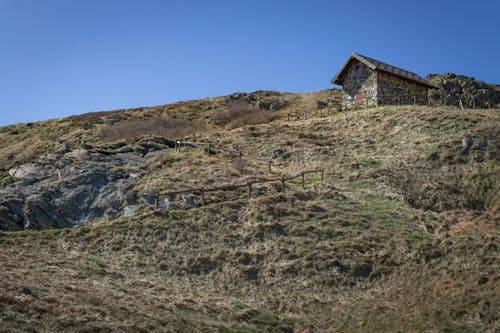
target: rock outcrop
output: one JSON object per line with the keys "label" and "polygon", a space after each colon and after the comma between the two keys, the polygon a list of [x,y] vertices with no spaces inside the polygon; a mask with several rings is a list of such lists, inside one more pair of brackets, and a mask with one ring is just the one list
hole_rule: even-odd
{"label": "rock outcrop", "polygon": [[451,73],[446,73],[442,74],[429,74],[426,79],[438,86],[439,90],[433,90],[430,94],[431,103],[442,105],[442,104],[449,105],[459,106],[459,99],[464,107],[473,108],[489,108],[500,107],[500,91],[493,86],[481,81],[476,80],[475,78],[462,75],[458,75]]}
{"label": "rock outcrop", "polygon": [[69,227],[87,224],[99,218],[112,219],[120,215],[132,216],[135,210],[131,208],[137,201],[129,191],[141,178],[140,164],[156,155],[170,146],[162,143],[145,141],[132,146],[125,146],[115,149],[90,149],[78,148],[68,152],[60,150],[55,153],[45,154],[36,161],[17,166],[7,171],[15,182],[7,186],[0,187],[0,230],[40,229]]}

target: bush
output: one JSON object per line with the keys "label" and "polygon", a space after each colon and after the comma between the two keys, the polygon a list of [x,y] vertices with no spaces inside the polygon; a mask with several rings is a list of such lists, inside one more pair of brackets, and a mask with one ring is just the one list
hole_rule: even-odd
{"label": "bush", "polygon": [[115,124],[111,124],[104,128],[100,133],[101,138],[105,141],[126,140],[130,140],[139,136],[150,135],[171,138],[177,138],[185,136],[193,131],[194,131],[194,126],[188,121],[181,119],[169,119],[157,117],[147,119],[127,120]]}
{"label": "bush", "polygon": [[491,165],[483,165],[479,166],[467,164],[459,165],[446,165],[438,166],[426,161],[421,161],[410,164],[402,164],[391,171],[389,183],[398,189],[408,203],[413,207],[436,211],[442,211],[456,209],[486,210],[494,206],[498,196],[499,180],[498,169]]}
{"label": "bush", "polygon": [[215,112],[210,117],[213,122],[218,125],[225,126],[227,125],[231,128],[235,128],[244,126],[249,125],[253,125],[267,123],[272,120],[273,117],[268,113],[260,109],[256,109],[248,103],[241,101],[233,101],[228,104],[228,109]]}

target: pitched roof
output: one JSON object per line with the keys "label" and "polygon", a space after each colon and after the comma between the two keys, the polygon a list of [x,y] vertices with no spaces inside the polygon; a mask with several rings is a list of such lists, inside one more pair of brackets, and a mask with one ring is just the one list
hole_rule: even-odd
{"label": "pitched roof", "polygon": [[342,84],[344,80],[343,76],[351,61],[355,59],[359,61],[367,66],[373,70],[378,71],[383,71],[402,78],[408,80],[424,85],[431,88],[438,88],[438,87],[416,74],[412,72],[390,65],[366,56],[356,53],[351,53],[349,57],[344,64],[340,70],[332,80],[331,83],[338,84]]}

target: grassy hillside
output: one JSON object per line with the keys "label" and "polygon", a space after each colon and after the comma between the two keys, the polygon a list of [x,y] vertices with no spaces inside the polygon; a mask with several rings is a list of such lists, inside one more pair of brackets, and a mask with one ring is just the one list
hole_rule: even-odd
{"label": "grassy hillside", "polygon": [[[318,176],[308,176],[306,189],[302,190],[299,181],[288,183],[284,194],[274,185],[263,185],[251,199],[235,194],[214,193],[208,206],[186,210],[159,210],[141,204],[135,216],[96,221],[93,225],[59,230],[0,232],[0,331],[13,332],[369,332],[494,332],[500,329],[499,245],[500,201],[500,111],[418,106],[392,106],[317,115],[316,100],[328,102],[333,110],[337,96],[335,90],[305,94],[262,93],[255,99],[281,104],[279,110],[246,118],[232,115],[226,98],[216,98],[157,107],[85,115],[31,124],[22,124],[1,128],[0,151],[4,170],[56,149],[61,141],[91,149],[109,150],[137,141],[136,134],[152,134],[214,142],[259,156],[274,157],[272,175],[264,164],[219,151],[209,157],[201,148],[187,147],[179,153],[169,148],[138,167],[125,165],[117,168],[137,168],[145,177],[130,190],[136,193],[244,183],[246,179],[293,175],[302,170],[321,168],[327,170],[323,183]],[[471,136],[474,144],[464,150],[461,139]],[[301,119],[287,117],[297,112]],[[228,201],[215,202],[225,196]]]}

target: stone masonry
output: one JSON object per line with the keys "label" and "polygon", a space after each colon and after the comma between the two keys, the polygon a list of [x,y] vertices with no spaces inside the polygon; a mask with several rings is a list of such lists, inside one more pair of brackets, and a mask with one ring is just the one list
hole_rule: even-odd
{"label": "stone masonry", "polygon": [[353,53],[333,80],[332,83],[341,84],[343,88],[342,108],[345,109],[361,107],[368,107],[389,104],[427,104],[429,100],[429,89],[436,88],[433,84],[420,77],[416,74],[381,62],[368,57]]}

